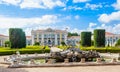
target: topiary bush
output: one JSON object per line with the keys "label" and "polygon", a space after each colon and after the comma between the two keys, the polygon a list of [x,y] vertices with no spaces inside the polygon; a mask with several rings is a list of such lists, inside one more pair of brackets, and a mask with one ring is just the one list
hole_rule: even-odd
{"label": "topiary bush", "polygon": [[91,46],[91,32],[81,32],[81,45],[84,46]]}
{"label": "topiary bush", "polygon": [[105,29],[95,29],[94,32],[94,46],[97,47],[105,47]]}

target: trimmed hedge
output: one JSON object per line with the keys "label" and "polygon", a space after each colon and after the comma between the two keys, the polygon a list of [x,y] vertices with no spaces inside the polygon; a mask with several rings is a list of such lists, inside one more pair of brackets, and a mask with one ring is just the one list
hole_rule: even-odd
{"label": "trimmed hedge", "polygon": [[[22,50],[23,49],[19,50],[20,52],[20,54],[30,54],[39,53],[39,54],[44,52],[45,53],[49,53],[50,51],[50,49],[44,49],[46,50],[38,49],[24,49]],[[18,50],[1,50],[0,52],[0,56],[5,55],[9,55],[16,54],[16,51]]]}
{"label": "trimmed hedge", "polygon": [[120,48],[81,48],[81,50],[87,51],[91,50],[96,51],[102,53],[108,53],[106,52],[115,53],[120,53]]}
{"label": "trimmed hedge", "polygon": [[81,45],[84,46],[91,46],[91,32],[81,32]]}
{"label": "trimmed hedge", "polygon": [[97,47],[105,47],[105,29],[95,29],[94,32],[94,46]]}

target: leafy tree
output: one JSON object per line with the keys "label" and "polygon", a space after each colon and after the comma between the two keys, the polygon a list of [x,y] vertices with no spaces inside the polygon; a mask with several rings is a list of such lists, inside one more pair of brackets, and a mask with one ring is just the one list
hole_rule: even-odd
{"label": "leafy tree", "polygon": [[9,31],[9,39],[11,44],[10,47],[13,48],[21,48],[26,47],[26,39],[25,32],[23,32],[23,30],[19,28],[10,28]]}
{"label": "leafy tree", "polygon": [[5,47],[10,47],[10,41],[5,41]]}
{"label": "leafy tree", "polygon": [[94,46],[97,47],[105,47],[105,29],[95,29],[94,32]]}
{"label": "leafy tree", "polygon": [[94,46],[94,40],[92,40],[91,43],[92,46]]}
{"label": "leafy tree", "polygon": [[65,46],[66,45],[64,41],[61,42],[62,46]]}
{"label": "leafy tree", "polygon": [[34,46],[35,45],[38,45],[39,47],[40,43],[39,42],[35,42]]}
{"label": "leafy tree", "polygon": [[120,46],[120,38],[119,41],[118,39],[115,46]]}
{"label": "leafy tree", "polygon": [[78,33],[72,33],[68,32],[68,37],[73,36],[79,36]]}
{"label": "leafy tree", "polygon": [[84,46],[91,46],[91,32],[81,32],[81,45]]}

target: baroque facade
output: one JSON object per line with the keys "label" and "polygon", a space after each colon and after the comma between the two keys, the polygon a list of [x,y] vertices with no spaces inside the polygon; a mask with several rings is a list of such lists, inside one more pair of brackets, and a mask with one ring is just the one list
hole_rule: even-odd
{"label": "baroque facade", "polygon": [[80,44],[80,36],[70,36],[72,37],[68,37],[67,41],[67,45],[70,45],[75,46],[75,45],[79,46]]}
{"label": "baroque facade", "polygon": [[32,30],[31,33],[32,41],[32,45],[36,44],[35,43],[35,42],[39,42],[41,46],[42,45],[60,45],[63,40],[66,44],[67,42],[67,34],[68,34],[66,30],[54,30],[50,28],[49,28],[45,30]]}
{"label": "baroque facade", "polygon": [[1,35],[0,33],[0,46],[5,46],[5,41],[8,41],[9,39],[9,37],[4,35]]}
{"label": "baroque facade", "polygon": [[107,32],[105,33],[105,37],[106,41],[105,39],[106,43],[105,41],[106,45],[107,46],[115,46],[115,44],[116,44],[118,39],[120,39],[120,34],[115,34]]}

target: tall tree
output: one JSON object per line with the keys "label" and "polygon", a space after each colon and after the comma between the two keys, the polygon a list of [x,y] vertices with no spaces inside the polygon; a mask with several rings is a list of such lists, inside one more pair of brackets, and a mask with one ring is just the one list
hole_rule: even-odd
{"label": "tall tree", "polygon": [[120,39],[118,39],[115,45],[116,46],[120,46]]}
{"label": "tall tree", "polygon": [[97,47],[105,47],[105,29],[95,29],[94,32],[94,46]]}
{"label": "tall tree", "polygon": [[25,34],[22,29],[18,28],[10,28],[9,31],[9,38],[11,45],[10,44],[11,48],[19,48],[26,47],[26,38]]}
{"label": "tall tree", "polygon": [[81,32],[81,45],[84,46],[91,46],[91,32]]}
{"label": "tall tree", "polygon": [[79,36],[78,33],[74,33],[68,32],[68,37],[73,36]]}

